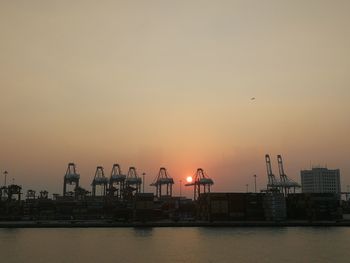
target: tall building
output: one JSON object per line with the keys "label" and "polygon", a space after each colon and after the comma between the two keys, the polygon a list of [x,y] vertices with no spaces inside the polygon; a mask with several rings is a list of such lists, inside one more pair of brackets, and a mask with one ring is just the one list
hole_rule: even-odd
{"label": "tall building", "polygon": [[301,175],[302,193],[335,193],[340,194],[341,190],[340,183],[340,169],[331,170],[324,168],[312,168],[312,170],[301,170]]}

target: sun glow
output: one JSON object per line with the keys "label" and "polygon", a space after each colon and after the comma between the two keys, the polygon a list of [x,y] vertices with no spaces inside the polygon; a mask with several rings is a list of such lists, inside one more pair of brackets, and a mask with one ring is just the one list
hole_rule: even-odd
{"label": "sun glow", "polygon": [[191,176],[188,176],[186,179],[187,182],[190,183],[191,183],[193,179],[192,178]]}

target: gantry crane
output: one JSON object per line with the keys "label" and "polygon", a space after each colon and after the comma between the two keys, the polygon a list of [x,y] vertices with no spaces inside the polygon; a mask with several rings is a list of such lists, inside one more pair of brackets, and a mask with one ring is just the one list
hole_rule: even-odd
{"label": "gantry crane", "polygon": [[127,175],[125,180],[124,197],[126,199],[131,199],[134,194],[136,193],[140,193],[141,191],[142,180],[137,174],[136,168],[134,167],[130,167]]}
{"label": "gantry crane", "polygon": [[73,163],[69,163],[64,177],[63,190],[63,196],[67,196],[68,194],[67,189],[67,185],[73,185],[74,183],[74,190],[79,187],[79,182],[80,176],[77,172],[76,169],[76,165]]}
{"label": "gantry crane", "polygon": [[282,157],[281,155],[277,155],[278,164],[279,168],[280,182],[280,186],[282,191],[285,195],[289,194],[291,188],[292,188],[294,193],[296,188],[300,188],[300,185],[287,177],[287,175],[285,174],[283,162]]}
{"label": "gantry crane", "polygon": [[114,164],[112,168],[111,175],[109,181],[109,195],[114,196],[115,196],[118,198],[122,198],[123,190],[124,192],[126,176],[122,174],[122,172],[119,164]]}
{"label": "gantry crane", "polygon": [[[157,176],[152,184],[149,185],[151,186],[155,186],[156,188],[156,195],[159,199],[160,198],[164,196],[172,196],[172,187],[174,183],[174,179],[169,176],[167,171],[166,168],[162,167],[161,167]],[[165,185],[166,194],[164,195],[163,196],[162,190],[162,186]]]}
{"label": "gantry crane", "polygon": [[203,193],[208,193],[210,192],[210,188],[214,183],[212,179],[207,176],[202,168],[198,168],[196,174],[195,174],[193,182],[191,182],[184,185],[187,186],[193,186],[194,188],[194,200],[197,200],[201,192],[201,186],[203,189]]}
{"label": "gantry crane", "polygon": [[97,186],[101,186],[102,188],[102,195],[105,196],[106,194],[107,187],[108,183],[108,178],[106,178],[104,174],[104,170],[102,166],[98,166],[96,169],[95,175],[91,185],[92,185],[92,195],[95,196],[96,196],[96,188]]}
{"label": "gantry crane", "polygon": [[269,154],[266,154],[265,157],[267,171],[268,179],[267,190],[274,191],[278,191],[280,186],[280,181],[279,183],[272,171],[271,160]]}

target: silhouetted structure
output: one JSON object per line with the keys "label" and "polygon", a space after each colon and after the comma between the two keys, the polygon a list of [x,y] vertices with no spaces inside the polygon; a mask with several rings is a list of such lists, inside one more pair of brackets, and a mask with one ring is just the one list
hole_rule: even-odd
{"label": "silhouetted structure", "polygon": [[36,198],[36,191],[32,190],[27,190],[26,198],[28,199],[32,199],[35,200]]}
{"label": "silhouetted structure", "polygon": [[[64,197],[54,193],[51,200],[47,191],[40,191],[37,197],[35,190],[27,190],[26,200],[21,200],[21,186],[13,184],[0,188],[0,220],[5,221],[55,220],[63,220],[64,224],[70,225],[75,219],[86,224],[85,220],[103,220],[103,222],[139,222],[168,220],[188,222],[196,220],[207,221],[265,221],[306,220],[310,221],[329,220],[341,220],[344,209],[350,210],[350,202],[346,200],[341,202],[339,194],[331,193],[284,194],[278,191],[289,192],[287,187],[293,186],[284,172],[282,158],[278,157],[281,181],[277,181],[272,175],[271,162],[266,157],[270,191],[258,193],[210,193],[210,187],[214,183],[201,168],[197,169],[193,182],[185,185],[194,187],[194,200],[171,196],[173,181],[164,167],[161,168],[153,184],[157,189],[157,197],[152,193],[140,193],[142,180],[137,174],[135,167],[130,167],[127,177],[122,175],[119,165],[113,165],[110,178],[105,178],[102,166],[97,167],[93,183],[93,193],[90,197],[89,192],[79,186],[75,187],[74,191],[66,191]],[[65,179],[78,179],[74,164],[66,173]],[[115,198],[97,196],[96,187],[102,187],[101,196],[106,195],[108,182],[109,184],[109,193],[119,197]],[[110,190],[113,187],[120,189],[120,191]],[[121,184],[125,178],[124,189]]]}
{"label": "silhouetted structure", "polygon": [[21,186],[13,184],[12,184],[7,187],[7,197],[9,201],[13,199],[14,198],[16,199],[14,200],[20,201],[21,199],[21,193],[22,195],[21,190],[22,190]]}
{"label": "silhouetted structure", "polygon": [[69,185],[74,185],[74,187],[73,192],[78,186],[79,188],[79,182],[80,176],[77,172],[76,169],[76,165],[73,163],[69,163],[67,168],[66,173],[64,177],[63,190],[63,196],[73,195],[71,194],[73,193],[68,194],[67,187]]}
{"label": "silhouetted structure", "polygon": [[[197,200],[200,194],[202,193],[206,193],[210,192],[210,188],[214,183],[212,179],[211,179],[207,176],[202,168],[198,168],[194,178],[193,182],[185,184],[185,186],[193,186],[194,188],[194,200]],[[204,190],[202,191],[201,192],[201,187]]]}
{"label": "silhouetted structure", "polygon": [[7,178],[8,172],[6,171],[4,171],[3,175],[4,173],[4,185],[6,188],[7,184]]}
{"label": "silhouetted structure", "polygon": [[278,191],[280,185],[278,181],[272,171],[271,159],[270,158],[269,154],[266,154],[265,157],[267,172],[268,179],[267,190],[270,191]]}
{"label": "silhouetted structure", "polygon": [[119,199],[121,199],[124,191],[125,185],[126,175],[123,175],[120,167],[119,164],[114,164],[112,168],[112,169],[109,181],[109,195],[114,196],[115,196]]}
{"label": "silhouetted structure", "polygon": [[92,195],[95,196],[96,196],[96,188],[97,186],[101,186],[102,187],[102,191],[101,195],[104,196],[106,196],[107,187],[108,183],[108,179],[106,178],[104,174],[104,170],[102,166],[98,166],[96,169],[95,175],[91,185],[92,185]]}
{"label": "silhouetted structure", "polygon": [[282,193],[283,193],[286,195],[288,195],[289,194],[291,189],[293,189],[293,193],[295,193],[296,188],[300,188],[300,185],[292,180],[285,174],[283,162],[281,155],[278,155],[277,157],[279,169],[280,181],[280,185]]}
{"label": "silhouetted structure", "polygon": [[78,200],[82,200],[86,199],[86,198],[90,193],[90,192],[79,186],[80,187],[76,187],[75,190],[75,198]]}
{"label": "silhouetted structure", "polygon": [[141,191],[142,180],[137,174],[137,172],[135,167],[130,167],[127,175],[125,180],[124,199],[128,199],[130,200],[134,194],[142,192]]}
{"label": "silhouetted structure", "polygon": [[[162,167],[163,168],[160,168],[159,172],[155,180],[150,186],[155,186],[156,188],[156,197],[160,198],[164,196],[170,197],[172,196],[172,185],[174,184],[174,180],[168,174],[166,168]],[[162,193],[162,186],[165,186],[165,196],[164,193],[163,191]]]}

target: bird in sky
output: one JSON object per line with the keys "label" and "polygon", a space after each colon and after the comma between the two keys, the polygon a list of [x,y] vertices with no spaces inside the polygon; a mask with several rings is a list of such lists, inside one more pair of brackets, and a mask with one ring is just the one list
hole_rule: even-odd
{"label": "bird in sky", "polygon": [[257,98],[253,97],[251,99],[252,101],[256,99]]}

